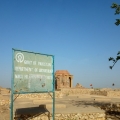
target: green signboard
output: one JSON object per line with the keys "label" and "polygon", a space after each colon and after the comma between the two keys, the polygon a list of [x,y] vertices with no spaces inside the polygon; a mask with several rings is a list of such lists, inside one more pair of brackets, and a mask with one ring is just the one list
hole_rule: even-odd
{"label": "green signboard", "polygon": [[14,103],[13,105],[14,99],[13,101],[14,95],[15,94],[21,94],[38,93],[45,93],[52,92],[53,94],[52,98],[53,100],[53,120],[54,120],[55,104],[55,89],[54,72],[54,56],[52,55],[37,53],[32,52],[28,51],[19,50],[15,49],[13,49],[13,61],[12,59],[13,65],[12,69],[13,68],[11,84],[11,120],[13,120],[13,109]]}
{"label": "green signboard", "polygon": [[19,93],[28,92],[26,93],[36,92],[53,91],[53,56],[49,55],[47,55],[36,53],[22,51],[16,50],[14,52],[14,82],[13,80],[14,88],[14,93]]}

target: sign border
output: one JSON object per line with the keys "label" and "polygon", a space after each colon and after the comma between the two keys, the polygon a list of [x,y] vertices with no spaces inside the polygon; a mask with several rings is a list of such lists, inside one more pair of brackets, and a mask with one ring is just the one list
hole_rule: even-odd
{"label": "sign border", "polygon": [[[52,92],[53,94],[53,98],[52,96],[53,101],[52,114],[53,112],[52,116],[53,120],[55,119],[55,85],[54,70],[54,55],[44,54],[36,52],[29,51],[25,50],[23,50],[12,48],[12,70],[11,85],[11,102],[10,109],[11,107],[10,116],[10,120],[13,120],[13,104],[14,106],[13,102],[14,102],[13,98],[14,94],[23,94],[38,93],[47,93]],[[53,78],[52,82],[53,86],[53,90],[51,91],[46,91],[32,92],[19,92],[15,93],[13,89],[14,89],[14,83],[13,85],[14,81],[14,56],[15,58],[14,53],[16,51],[25,52],[37,54],[43,55],[50,56],[53,58],[53,63],[52,61],[53,67],[53,71],[52,75],[53,73]]]}

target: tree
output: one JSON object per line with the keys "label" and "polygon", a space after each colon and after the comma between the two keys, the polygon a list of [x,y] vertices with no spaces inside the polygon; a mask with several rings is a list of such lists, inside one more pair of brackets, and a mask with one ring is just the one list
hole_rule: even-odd
{"label": "tree", "polygon": [[[120,14],[120,5],[119,5],[115,3],[113,3],[111,7],[111,8],[115,9],[115,15],[116,15]],[[120,19],[116,19],[115,25],[116,23],[117,27],[120,23]]]}
{"label": "tree", "polygon": [[117,55],[116,59],[112,57],[109,58],[109,61],[113,61],[113,65],[111,66],[109,66],[111,70],[112,69],[114,65],[115,65],[118,60],[120,60],[120,50],[117,54]]}
{"label": "tree", "polygon": [[[113,65],[108,67],[110,67],[110,69],[112,69],[114,65],[115,65],[118,60],[120,60],[120,55],[119,57],[120,53],[120,50],[117,54],[117,55],[116,59],[112,57],[109,58],[109,61],[113,61]],[[111,7],[111,8],[115,9],[115,15],[120,14],[120,5],[119,5],[115,3],[113,3]],[[120,19],[116,19],[115,25],[116,23],[117,27],[120,23]]]}

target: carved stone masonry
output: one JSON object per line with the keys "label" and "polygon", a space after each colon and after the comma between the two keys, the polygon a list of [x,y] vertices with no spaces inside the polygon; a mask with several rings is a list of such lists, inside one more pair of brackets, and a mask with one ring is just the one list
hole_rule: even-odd
{"label": "carved stone masonry", "polygon": [[56,77],[55,84],[56,82],[55,87],[56,89],[67,88],[72,88],[72,85],[73,75],[72,75],[66,70],[57,70],[55,73],[55,79]]}

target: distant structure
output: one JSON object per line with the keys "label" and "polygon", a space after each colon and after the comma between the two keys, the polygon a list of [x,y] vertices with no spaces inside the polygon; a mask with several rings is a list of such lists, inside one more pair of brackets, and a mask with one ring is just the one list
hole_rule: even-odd
{"label": "distant structure", "polygon": [[66,70],[57,70],[55,73],[55,80],[56,78],[55,83],[55,87],[56,89],[67,88],[72,88],[73,75],[72,75]]}
{"label": "distant structure", "polygon": [[81,84],[77,83],[75,87],[76,88],[84,88]]}

